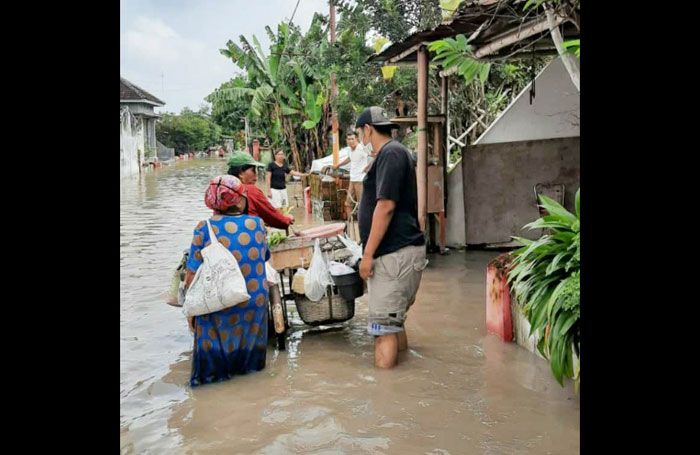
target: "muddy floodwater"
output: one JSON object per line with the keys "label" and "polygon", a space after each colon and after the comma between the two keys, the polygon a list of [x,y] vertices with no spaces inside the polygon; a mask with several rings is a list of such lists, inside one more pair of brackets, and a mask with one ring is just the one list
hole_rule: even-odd
{"label": "muddy floodwater", "polygon": [[[406,323],[410,350],[401,354],[399,367],[387,372],[373,368],[373,340],[365,332],[367,312],[366,296],[357,300],[355,317],[335,330],[312,329],[293,316],[287,351],[278,351],[274,342],[268,346],[267,365],[264,371],[193,389],[188,386],[193,341],[181,311],[165,304],[163,295],[183,250],[190,244],[193,227],[210,213],[203,204],[203,192],[210,177],[227,172],[224,161],[211,159],[183,162],[121,181],[120,286],[120,420],[122,453],[207,454],[367,453],[424,454],[577,454],[579,450],[579,400],[569,382],[562,388],[553,378],[547,362],[512,343],[506,344],[485,333],[485,264],[498,253],[482,251],[454,252],[448,256],[431,256],[417,298]],[[300,208],[294,211],[301,224],[312,224]]]}

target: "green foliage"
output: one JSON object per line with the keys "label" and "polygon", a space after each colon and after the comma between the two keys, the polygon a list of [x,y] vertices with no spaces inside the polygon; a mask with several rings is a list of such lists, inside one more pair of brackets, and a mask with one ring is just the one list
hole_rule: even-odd
{"label": "green foliage", "polygon": [[563,41],[563,46],[570,52],[574,53],[576,56],[580,58],[580,39],[575,39],[573,40]]}
{"label": "green foliage", "polygon": [[198,112],[194,112],[186,108],[179,115],[168,113],[164,114],[161,120],[156,124],[156,135],[158,140],[166,146],[174,148],[177,153],[184,153],[197,150],[203,150],[212,145],[219,144],[221,139],[222,127],[213,122],[211,118]]}
{"label": "green foliage", "polygon": [[432,42],[429,47],[429,50],[436,53],[434,63],[442,65],[445,69],[449,69],[453,67],[457,67],[457,73],[464,78],[467,84],[477,79],[482,83],[486,82],[491,67],[491,63],[483,63],[473,58],[472,49],[468,42],[468,40],[463,34],[459,34],[454,38],[448,38]]}
{"label": "green foliage", "polygon": [[[442,12],[439,0],[359,0],[337,2],[336,44],[329,44],[328,15],[317,13],[305,34],[294,24],[281,23],[274,29],[268,26],[263,29],[270,39],[270,49],[263,49],[256,36],[240,36],[236,44],[230,40],[220,52],[241,70],[206,98],[212,105],[211,117],[228,136],[242,130],[247,117],[250,137],[267,138],[273,147],[281,147],[291,156],[294,164],[307,169],[311,160],[327,155],[331,149],[329,141],[331,112],[337,111],[343,147],[344,132],[353,129],[358,113],[367,106],[382,105],[393,115],[395,107],[395,92],[401,90],[410,114],[415,114],[416,100],[416,72],[414,67],[399,66],[391,79],[383,80],[380,63],[366,61],[376,52],[370,45],[386,38],[396,42],[416,30],[435,27],[440,23]],[[460,85],[455,77],[450,85],[449,107],[452,137],[456,137],[478,118],[480,122],[464,140],[474,140],[509,103],[548,61],[541,58],[490,64],[476,61],[470,57],[471,49],[463,36],[432,45],[441,56],[437,61],[453,60],[460,69],[459,75],[472,83]],[[431,65],[429,110],[436,113],[440,108],[437,66]],[[337,97],[331,97],[331,73],[335,73],[337,82]],[[452,151],[454,163],[461,154],[461,147],[455,146]],[[457,1],[443,1],[443,8],[450,8]]]}
{"label": "green foliage", "polygon": [[540,196],[541,207],[548,211],[546,215],[524,226],[529,229],[544,229],[549,232],[535,241],[515,237],[524,246],[513,253],[514,259],[508,274],[508,280],[518,301],[523,304],[523,310],[531,326],[531,333],[535,332],[539,333],[538,348],[542,354],[549,358],[553,374],[559,383],[563,385],[563,378],[568,377],[574,379],[577,390],[580,377],[580,366],[575,372],[574,365],[574,353],[580,360],[580,189],[576,194],[576,213],[572,214],[555,201],[543,195]]}
{"label": "green foliage", "polygon": [[[393,42],[401,41],[414,31],[435,28],[442,20],[442,10],[439,0],[357,0],[353,2],[367,17],[370,27],[381,35],[385,36]],[[341,9],[348,8],[351,2],[346,0],[339,3]]]}

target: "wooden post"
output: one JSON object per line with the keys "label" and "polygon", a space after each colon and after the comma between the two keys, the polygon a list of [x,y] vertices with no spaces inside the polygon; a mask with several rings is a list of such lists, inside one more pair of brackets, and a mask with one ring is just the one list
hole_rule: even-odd
{"label": "wooden post", "polygon": [[[332,147],[333,165],[336,166],[339,164],[339,144],[338,121],[337,110],[332,108],[332,132],[333,142]],[[335,25],[335,11],[334,0],[329,0],[330,8],[330,22],[329,26],[330,32],[330,40],[332,46],[336,40]],[[333,101],[337,96],[337,92],[336,77],[335,73],[331,73],[331,100]]]}
{"label": "wooden post", "polygon": [[437,164],[443,166],[444,164],[442,160],[442,125],[439,123],[433,123],[433,132],[432,136],[433,142],[433,151],[432,156],[437,159]]}
{"label": "wooden post", "polygon": [[449,102],[449,76],[443,76],[441,79],[441,114],[444,115],[445,123],[440,130],[442,137],[440,143],[442,148],[441,159],[441,164],[443,167],[443,173],[444,185],[443,190],[444,204],[445,212],[447,207],[448,194],[447,173],[450,162],[450,156],[449,135],[450,131]]}
{"label": "wooden post", "polygon": [[422,45],[417,52],[417,151],[417,186],[418,208],[418,219],[421,230],[426,233],[427,209],[427,154],[428,144],[427,131],[428,101],[428,52],[426,46]]}
{"label": "wooden post", "polygon": [[522,24],[514,28],[509,31],[499,35],[483,46],[473,51],[474,59],[480,59],[514,43],[516,43],[541,32],[550,30],[553,26],[557,26],[564,22],[564,18],[560,16],[556,16],[553,23],[548,23],[546,18],[537,19],[528,23]]}

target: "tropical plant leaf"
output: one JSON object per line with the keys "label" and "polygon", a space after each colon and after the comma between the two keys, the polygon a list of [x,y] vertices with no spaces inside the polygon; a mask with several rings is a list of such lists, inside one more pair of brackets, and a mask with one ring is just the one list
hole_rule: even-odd
{"label": "tropical plant leaf", "polygon": [[542,194],[539,196],[540,200],[540,206],[549,212],[549,214],[558,217],[563,221],[568,222],[568,224],[572,224],[576,221],[576,217],[568,211],[556,201],[552,199],[545,195]]}
{"label": "tropical plant leaf", "polygon": [[533,241],[516,237],[512,237],[524,246],[512,253],[514,258],[508,272],[508,282],[518,302],[522,304],[523,312],[530,323],[530,334],[539,333],[538,350],[549,359],[552,372],[559,383],[563,385],[563,378],[580,374],[580,368],[574,372],[573,352],[578,352],[578,341],[580,310],[579,284],[580,254],[580,189],[576,195],[576,206],[575,215],[569,212],[554,200],[545,196],[540,196],[540,205],[549,213],[525,226],[530,229],[547,229],[548,233]]}
{"label": "tropical plant leaf", "polygon": [[484,64],[481,69],[479,75],[481,82],[484,83],[488,80],[489,73],[490,71],[491,65],[489,62],[488,64]]}
{"label": "tropical plant leaf", "polygon": [[286,105],[281,105],[280,110],[281,114],[287,116],[300,114],[301,111],[299,110]]}

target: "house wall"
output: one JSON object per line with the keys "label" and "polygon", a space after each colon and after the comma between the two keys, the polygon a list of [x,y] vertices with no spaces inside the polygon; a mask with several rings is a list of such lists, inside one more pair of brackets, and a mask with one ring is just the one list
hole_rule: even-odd
{"label": "house wall", "polygon": [[465,245],[464,204],[463,190],[462,167],[460,161],[447,176],[448,196],[446,211],[447,218],[446,229],[446,241],[448,246],[457,247]]}
{"label": "house wall", "polygon": [[143,114],[154,115],[154,106],[149,104],[141,103],[121,103],[122,106],[128,106],[130,110],[133,115]]}
{"label": "house wall", "polygon": [[122,110],[120,121],[120,178],[138,174],[140,164],[143,160],[144,143],[143,128],[141,120],[133,116],[126,110]]}
{"label": "house wall", "polygon": [[[535,81],[535,96],[530,105],[530,83],[512,103],[468,149],[480,144],[506,144],[510,142],[533,141],[555,138],[571,138],[579,136],[580,97],[560,58],[556,58],[540,72]],[[447,178],[448,196],[447,211],[447,243],[451,246],[459,246],[468,243],[491,243],[478,241],[484,238],[498,237],[499,242],[509,240],[508,234],[513,230],[494,231],[494,236],[483,236],[479,234],[467,243],[465,219],[465,199],[459,196],[464,194],[464,162],[459,162]],[[495,157],[501,170],[517,181],[519,173],[525,174],[530,172],[531,164],[525,163],[526,168],[518,168],[515,163],[507,160],[515,159],[519,162],[533,160],[544,166],[543,171],[537,178],[555,178],[562,169],[560,163],[546,161],[545,155],[553,156],[550,152],[541,153],[518,146],[513,149],[505,148],[503,153]],[[534,200],[533,187],[526,178],[520,185],[523,192],[518,198],[529,207]],[[480,172],[478,168],[483,163],[486,172],[491,172],[496,162],[476,160],[470,169],[477,177]],[[578,178],[567,178],[567,203],[572,200],[571,185],[578,187]],[[467,203],[467,210],[477,210],[471,223],[479,223],[483,214]],[[520,222],[521,217],[503,214],[510,224]],[[578,140],[573,153],[576,157],[576,175],[578,175]],[[508,183],[506,178],[502,182],[505,186],[500,191],[508,190]],[[487,181],[481,181],[486,186],[492,185]],[[477,151],[476,159],[482,155]],[[470,153],[463,150],[463,156]],[[524,221],[523,225],[535,218]],[[536,207],[534,212],[530,215],[536,216]],[[498,152],[499,148],[489,149]]]}
{"label": "house wall", "polygon": [[580,136],[580,96],[560,58],[556,58],[540,72],[535,81],[535,96],[530,104],[530,83],[511,104],[473,144],[481,144],[496,143]]}
{"label": "house wall", "polygon": [[156,118],[144,118],[144,123],[148,126],[146,131],[145,140],[147,145],[155,151],[157,147],[156,134]]}
{"label": "house wall", "polygon": [[573,211],[575,193],[580,185],[580,137],[476,145],[469,148],[463,157],[462,164],[465,212],[466,244],[495,244],[512,242],[511,236],[519,236],[533,239],[539,237],[541,231],[521,230],[524,225],[537,219],[539,215],[534,188],[537,183],[560,183],[565,185],[564,206]]}
{"label": "house wall", "polygon": [[[141,131],[142,131],[143,137],[142,141],[144,145],[149,147],[154,150],[157,150],[156,129],[155,127],[156,123],[156,118],[149,117],[154,114],[154,107],[155,106],[143,103],[121,103],[122,108],[127,105],[132,115],[136,117],[143,123]],[[147,118],[141,114],[148,115]]]}

